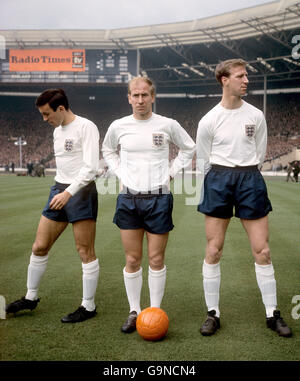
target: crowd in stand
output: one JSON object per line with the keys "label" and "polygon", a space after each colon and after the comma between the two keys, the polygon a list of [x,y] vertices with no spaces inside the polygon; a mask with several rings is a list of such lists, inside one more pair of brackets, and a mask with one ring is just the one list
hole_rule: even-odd
{"label": "crowd in stand", "polygon": [[[13,143],[20,137],[28,143],[22,147],[22,165],[25,169],[28,162],[48,161],[44,164],[49,168],[56,166],[52,155],[53,149],[53,128],[43,121],[34,104],[34,98],[20,97],[7,97],[1,96],[0,109],[0,167],[11,166],[12,162],[18,168],[20,161],[19,147]],[[300,108],[296,106],[300,104],[300,94],[295,93],[291,94],[269,95],[267,105],[268,145],[266,161],[270,161],[296,148],[300,148]],[[211,107],[219,102],[220,98],[215,97],[207,98],[157,98],[155,109],[158,113],[176,119],[187,131],[195,141],[198,123],[202,116],[206,114]],[[101,141],[102,140],[110,123],[114,120],[130,113],[130,109],[123,95],[119,97],[114,96],[106,97],[92,101],[86,98],[72,100],[72,111],[93,120],[99,129]],[[245,100],[262,110],[262,96],[249,96]],[[172,146],[170,150],[170,160],[178,153],[176,147]],[[116,102],[120,97],[120,103]]]}

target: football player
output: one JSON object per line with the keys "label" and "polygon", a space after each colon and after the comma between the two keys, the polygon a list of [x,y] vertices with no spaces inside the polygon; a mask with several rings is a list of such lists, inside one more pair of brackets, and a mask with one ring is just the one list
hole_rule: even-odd
{"label": "football player", "polygon": [[[118,195],[114,223],[119,227],[126,258],[126,264],[123,270],[124,281],[129,305],[129,315],[121,329],[124,333],[133,332],[136,328],[136,318],[141,311],[140,298],[142,283],[142,270],[141,266],[144,234],[147,238],[148,259],[149,263],[148,280],[151,307],[160,307],[164,293],[166,278],[166,267],[163,262],[169,233],[173,228],[172,214],[173,202],[173,197],[169,187],[169,182],[182,168],[186,167],[191,163],[195,149],[195,143],[177,121],[152,112],[152,105],[155,100],[155,89],[151,80],[143,77],[136,77],[129,82],[128,89],[128,99],[133,114],[114,121],[110,126],[105,136],[102,148],[103,155],[110,169],[119,179],[122,185],[122,189]],[[179,152],[169,169],[169,145],[170,141],[179,147]],[[117,151],[120,145],[120,153]]]}
{"label": "football player", "polygon": [[[268,327],[274,330],[281,336],[288,337],[292,335],[291,331],[280,315],[277,309],[276,284],[273,265],[271,261],[269,243],[268,214],[272,209],[268,196],[265,182],[259,170],[264,161],[267,141],[267,128],[265,119],[262,112],[242,99],[246,93],[249,82],[245,62],[239,58],[222,62],[216,66],[216,78],[222,87],[222,100],[200,120],[197,133],[196,145],[197,149],[197,159],[203,161],[206,175],[204,181],[204,196],[198,207],[198,211],[205,214],[205,228],[207,241],[203,271],[203,282],[205,298],[208,311],[207,317],[200,331],[203,335],[213,335],[220,327],[219,293],[221,274],[220,263],[227,227],[235,209],[235,216],[239,218],[248,236],[255,262],[256,277],[266,311],[266,323]],[[239,276],[234,272],[232,276]]]}
{"label": "football player", "polygon": [[94,244],[95,240],[96,223],[98,208],[98,195],[94,180],[98,172],[99,158],[99,132],[97,126],[89,120],[74,114],[70,109],[68,99],[63,89],[50,89],[43,92],[36,100],[36,105],[44,120],[54,128],[54,151],[57,169],[55,179],[55,184],[51,188],[48,202],[42,212],[31,254],[27,278],[27,292],[25,296],[7,306],[6,313],[15,313],[24,309],[34,310],[39,302],[38,291],[41,280],[47,266],[49,250],[70,222],[73,227],[73,231],[76,247],[82,262],[83,297],[80,307],[60,320],[64,323],[73,323],[80,322],[95,316],[96,310],[94,298],[97,286],[99,274],[99,264],[95,254]]}

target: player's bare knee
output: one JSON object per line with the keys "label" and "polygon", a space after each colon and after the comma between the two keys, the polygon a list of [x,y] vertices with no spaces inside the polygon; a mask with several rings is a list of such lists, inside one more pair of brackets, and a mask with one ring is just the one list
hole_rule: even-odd
{"label": "player's bare knee", "polygon": [[222,253],[222,249],[215,245],[209,245],[207,248],[206,253],[206,257],[205,259],[207,263],[214,264],[219,262],[221,258]]}
{"label": "player's bare knee", "polygon": [[161,270],[164,266],[164,257],[165,256],[159,255],[155,256],[150,258],[149,256],[149,265],[154,271],[158,271]]}
{"label": "player's bare knee", "polygon": [[88,263],[96,259],[94,250],[93,249],[93,248],[82,246],[77,246],[77,250],[82,262],[84,263]]}
{"label": "player's bare knee", "polygon": [[32,247],[32,253],[37,256],[43,256],[47,255],[50,248],[46,245],[39,241],[35,241]]}
{"label": "player's bare knee", "polygon": [[137,256],[127,254],[126,257],[126,268],[130,270],[131,272],[135,272],[139,270],[141,265],[141,261],[140,258],[136,257]]}
{"label": "player's bare knee", "polygon": [[271,263],[271,260],[270,249],[267,247],[260,250],[258,250],[258,251],[254,253],[255,259],[257,264],[262,265],[266,265]]}

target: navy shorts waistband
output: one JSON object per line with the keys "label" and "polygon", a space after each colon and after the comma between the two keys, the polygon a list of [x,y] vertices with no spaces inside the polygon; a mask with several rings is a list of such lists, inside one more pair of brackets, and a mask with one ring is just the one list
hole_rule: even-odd
{"label": "navy shorts waistband", "polygon": [[212,164],[212,169],[216,170],[220,170],[220,171],[224,170],[241,171],[258,171],[258,167],[257,165],[247,166],[239,166],[231,167],[214,164]]}
{"label": "navy shorts waistband", "polygon": [[63,190],[67,188],[70,184],[66,184],[62,183],[56,181],[55,183],[55,187],[60,190]]}
{"label": "navy shorts waistband", "polygon": [[124,187],[120,193],[123,194],[125,194],[129,196],[141,198],[147,198],[159,196],[165,194],[169,194],[170,192],[168,188],[164,186],[153,190],[143,191],[138,192],[127,187]]}
{"label": "navy shorts waistband", "polygon": [[[70,184],[66,184],[62,183],[56,181],[55,183],[55,187],[60,190],[65,190],[69,185],[70,187]],[[96,183],[93,181],[91,182],[82,188],[80,189],[89,189],[89,187],[91,187]]]}

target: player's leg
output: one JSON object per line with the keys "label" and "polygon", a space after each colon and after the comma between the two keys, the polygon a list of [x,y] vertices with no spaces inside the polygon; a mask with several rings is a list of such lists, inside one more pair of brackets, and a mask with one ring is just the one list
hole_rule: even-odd
{"label": "player's leg", "polygon": [[27,283],[28,291],[26,297],[28,299],[33,300],[37,298],[37,291],[43,274],[46,269],[48,258],[48,253],[53,245],[61,234],[64,231],[68,224],[67,222],[60,222],[49,219],[42,215],[39,223],[34,243],[32,247],[32,253],[28,270],[28,278]]}
{"label": "player's leg", "polygon": [[241,219],[241,222],[248,236],[250,243],[251,248],[255,261],[259,265],[271,265],[271,260],[269,244],[269,235],[268,216],[266,216],[261,218],[253,220],[247,219]]}
{"label": "player's leg", "polygon": [[217,218],[205,215],[205,219],[206,245],[205,258],[202,269],[204,294],[208,313],[206,320],[200,329],[201,334],[206,336],[214,334],[220,326],[219,294],[221,277],[220,262],[224,244],[226,232],[230,219]]}
{"label": "player's leg", "polygon": [[32,252],[28,268],[27,279],[27,291],[26,296],[8,305],[6,309],[7,313],[15,313],[24,309],[34,309],[39,301],[38,296],[38,291],[41,280],[47,266],[48,258],[48,253],[54,243],[60,235],[65,229],[68,223],[66,222],[59,222],[48,219],[42,215],[38,226],[34,243],[32,247]]}
{"label": "player's leg", "polygon": [[73,229],[73,233],[76,247],[82,262],[82,273],[83,295],[81,306],[74,312],[66,316],[61,319],[63,323],[73,323],[80,322],[96,316],[95,296],[97,288],[100,268],[98,260],[95,255],[95,247],[96,221],[92,219],[85,219],[87,220],[82,220],[72,223]]}
{"label": "player's leg", "polygon": [[291,336],[291,331],[287,326],[280,316],[280,313],[277,309],[276,283],[273,265],[271,261],[269,242],[269,237],[268,216],[267,216],[254,220],[241,219],[242,224],[248,236],[255,261],[255,269],[257,282],[262,295],[262,299],[266,309],[267,325],[271,328],[277,331],[279,335],[288,337]]}
{"label": "player's leg", "polygon": [[81,259],[82,263],[82,268],[83,274],[82,278],[83,284],[83,297],[81,305],[89,311],[94,311],[96,307],[94,300],[98,283],[99,274],[100,270],[98,258],[96,258],[95,249],[96,221],[91,219],[87,220],[83,220],[73,223],[73,230],[76,247]]}
{"label": "player's leg", "polygon": [[220,261],[224,246],[225,236],[230,219],[217,218],[205,215],[205,224],[206,242],[205,259],[203,265],[203,280],[206,303],[209,311],[214,309],[219,317],[219,293],[221,273],[220,268]]}
{"label": "player's leg", "polygon": [[164,263],[165,252],[168,240],[169,233],[159,234],[154,234],[147,232],[148,250],[149,267],[148,278],[148,283],[150,295],[150,303],[151,307],[160,307],[164,294],[165,289],[166,277],[166,267]]}
{"label": "player's leg", "polygon": [[130,308],[130,312],[135,311],[139,314],[141,310],[140,305],[140,297],[142,285],[142,270],[141,266],[143,246],[144,229],[124,230],[120,228],[121,239],[125,254],[126,264],[123,270],[124,282],[127,296]]}
{"label": "player's leg", "polygon": [[125,254],[126,264],[123,270],[123,276],[125,288],[129,305],[129,316],[121,328],[121,331],[125,333],[130,333],[136,330],[136,321],[138,313],[141,311],[140,302],[140,297],[143,279],[142,278],[142,270],[141,266],[143,246],[144,228],[143,228],[139,213],[136,207],[136,201],[134,197],[124,189],[118,196],[115,213],[113,221],[120,229],[121,239]]}
{"label": "player's leg", "polygon": [[74,237],[76,248],[83,264],[87,264],[96,260],[95,249],[96,222],[95,220],[91,219],[82,220],[72,223]]}
{"label": "player's leg", "polygon": [[141,311],[140,302],[140,298],[143,280],[141,263],[142,259],[143,245],[144,229],[120,229],[122,243],[125,252],[126,264],[123,273],[124,281],[129,307],[129,314],[128,318],[121,328],[122,332],[127,333],[133,332],[136,328],[136,320],[137,316]]}
{"label": "player's leg", "polygon": [[148,273],[148,284],[150,296],[150,303],[151,307],[160,307],[164,295],[166,279],[166,267],[164,263],[165,252],[168,240],[169,233],[174,227],[172,219],[173,203],[173,194],[170,192],[148,198],[139,200],[139,207],[142,212],[143,210],[143,223],[146,231],[147,241],[148,260],[149,264]]}
{"label": "player's leg", "polygon": [[277,305],[276,288],[276,283],[274,273],[274,269],[272,264],[270,255],[269,242],[268,216],[255,220],[240,219],[249,239],[251,248],[255,261],[255,269],[257,281],[266,310],[266,317],[272,317]]}

